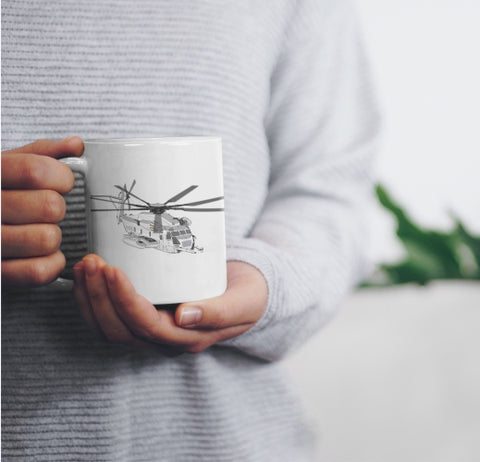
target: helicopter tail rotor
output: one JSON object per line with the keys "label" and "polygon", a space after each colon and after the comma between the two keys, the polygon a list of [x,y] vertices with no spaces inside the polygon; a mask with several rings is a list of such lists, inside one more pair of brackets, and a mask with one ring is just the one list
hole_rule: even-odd
{"label": "helicopter tail rotor", "polygon": [[126,200],[130,198],[130,196],[140,201],[144,204],[150,208],[151,204],[138,196],[132,193],[132,190],[136,183],[136,180],[133,180],[132,184],[129,190],[127,190],[126,185],[122,187],[123,186],[117,185],[113,186],[126,194]]}

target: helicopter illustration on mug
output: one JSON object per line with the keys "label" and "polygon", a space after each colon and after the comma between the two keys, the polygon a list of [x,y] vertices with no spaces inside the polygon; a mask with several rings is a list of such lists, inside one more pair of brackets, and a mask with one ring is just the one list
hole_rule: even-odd
{"label": "helicopter illustration on mug", "polygon": [[[114,208],[100,208],[92,209],[92,212],[117,212],[117,224],[122,224],[125,231],[123,241],[127,244],[140,249],[151,248],[170,253],[178,253],[183,252],[194,253],[203,252],[204,248],[197,244],[196,237],[191,230],[192,220],[186,217],[176,217],[166,211],[209,212],[217,212],[224,211],[224,208],[207,208],[198,206],[222,200],[223,196],[186,203],[178,204],[177,202],[198,187],[198,185],[192,185],[180,192],[163,203],[151,203],[132,193],[132,191],[136,183],[135,178],[129,189],[125,186],[113,185],[120,192],[116,195],[90,195],[92,200],[112,203]],[[137,202],[131,202],[130,198],[134,198]]]}

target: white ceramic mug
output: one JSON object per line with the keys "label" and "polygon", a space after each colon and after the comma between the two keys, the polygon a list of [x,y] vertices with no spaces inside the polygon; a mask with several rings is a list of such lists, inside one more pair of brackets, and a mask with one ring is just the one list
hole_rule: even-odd
{"label": "white ceramic mug", "polygon": [[128,276],[138,292],[154,304],[167,304],[206,299],[222,294],[226,288],[226,260],[223,191],[222,149],[220,137],[166,137],[165,138],[88,140],[84,142],[85,148],[83,157],[62,159],[72,170],[85,175],[89,251],[99,255],[109,264],[121,268]]}

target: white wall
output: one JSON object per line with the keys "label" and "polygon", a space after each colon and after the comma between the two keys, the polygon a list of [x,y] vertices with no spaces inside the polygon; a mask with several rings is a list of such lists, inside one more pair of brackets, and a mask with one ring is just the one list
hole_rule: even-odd
{"label": "white wall", "polygon": [[436,282],[424,288],[409,286],[360,291],[350,298],[336,318],[300,350],[288,358],[285,365],[304,402],[305,413],[318,443],[318,462],[480,462],[480,338],[477,333],[480,322],[480,285],[474,282]]}
{"label": "white wall", "polygon": [[[407,209],[415,220],[426,226],[441,229],[448,229],[453,225],[448,212],[453,212],[463,220],[474,233],[480,234],[480,4],[477,0],[356,0],[384,114],[384,136],[378,164],[378,177]],[[379,215],[375,216],[376,246],[373,250],[378,260],[395,254],[393,242],[385,233],[391,229],[390,221]]]}
{"label": "white wall", "polygon": [[[438,281],[425,287],[409,285],[359,291],[351,297],[337,317],[285,363],[305,403],[305,409],[318,440],[319,460],[333,462],[480,462],[480,372],[479,363],[480,283]],[[421,225],[446,230],[453,225],[447,212],[452,209],[475,233],[480,234],[480,0],[355,0],[358,6],[385,116],[385,132],[378,164],[378,177]],[[391,259],[399,254],[392,235],[393,224],[379,208],[372,212],[372,226],[376,234],[372,251],[377,260]]]}

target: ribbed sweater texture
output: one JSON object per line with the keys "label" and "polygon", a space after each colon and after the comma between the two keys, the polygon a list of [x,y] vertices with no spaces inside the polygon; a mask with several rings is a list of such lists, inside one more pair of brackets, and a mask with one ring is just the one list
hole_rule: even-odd
{"label": "ribbed sweater texture", "polygon": [[[87,138],[204,135],[220,135],[223,140],[227,258],[251,263],[265,275],[269,291],[268,306],[261,320],[248,332],[198,354],[185,354],[173,359],[106,343],[87,331],[69,294],[45,289],[2,290],[2,458],[6,461],[311,461],[312,446],[294,393],[284,376],[280,359],[303,343],[327,321],[366,268],[362,250],[365,233],[362,205],[371,192],[371,163],[377,130],[378,118],[354,13],[348,0],[193,1],[131,0],[2,0],[2,149],[11,149],[40,138],[63,138],[74,134]],[[62,225],[64,250],[68,261],[65,275],[86,252],[84,186],[80,176],[73,192],[67,196],[68,214]]]}

